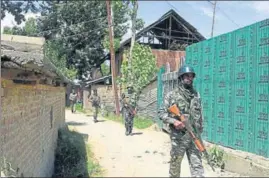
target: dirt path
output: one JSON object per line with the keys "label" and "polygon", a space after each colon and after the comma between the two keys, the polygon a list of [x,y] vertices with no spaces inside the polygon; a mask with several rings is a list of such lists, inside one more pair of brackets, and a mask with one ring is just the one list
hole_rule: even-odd
{"label": "dirt path", "polygon": [[[105,177],[168,177],[170,144],[169,136],[165,133],[148,130],[142,130],[134,129],[133,132],[137,135],[129,136],[125,136],[123,125],[110,121],[105,121],[97,123],[94,123],[92,118],[83,114],[72,114],[68,109],[66,112],[66,122],[70,123],[71,122],[78,125],[74,125],[78,131],[89,135],[88,141],[93,147],[93,151],[101,166],[106,170]],[[204,163],[206,177],[238,177],[239,175],[231,173],[218,171],[213,173],[209,166]],[[188,162],[185,154],[185,157],[182,164],[182,177],[190,177]],[[98,119],[102,121],[102,118]]]}

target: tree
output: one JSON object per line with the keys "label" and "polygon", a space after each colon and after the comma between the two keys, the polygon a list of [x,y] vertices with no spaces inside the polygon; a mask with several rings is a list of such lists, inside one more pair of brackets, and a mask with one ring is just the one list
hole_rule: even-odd
{"label": "tree", "polygon": [[130,72],[129,74],[130,78],[129,77],[129,82],[132,82],[132,78],[130,77],[132,77],[131,73],[130,69],[131,71],[132,57],[132,52],[134,45],[135,41],[136,29],[136,19],[138,7],[138,2],[139,1],[135,0],[130,1],[132,2],[133,10],[131,12],[132,28],[132,34],[131,43],[129,55],[128,62],[128,68]]}
{"label": "tree", "polygon": [[16,35],[29,36],[35,37],[38,36],[37,26],[36,23],[36,19],[34,18],[29,18],[26,22],[24,27],[15,26],[11,28],[12,27],[9,27],[5,26],[3,30],[3,33],[6,34]]}
{"label": "tree", "polygon": [[8,34],[12,35],[13,33],[12,28],[8,27],[9,26],[4,26],[3,30],[3,34]]}
{"label": "tree", "polygon": [[[133,54],[131,70],[131,77],[133,85],[134,90],[138,97],[141,92],[141,91],[150,81],[153,78],[157,71],[156,60],[149,46],[141,45],[136,42],[135,41],[132,54]],[[129,71],[128,66],[129,61],[125,59],[124,59],[121,67],[121,71],[122,75],[118,80],[119,84],[126,86],[129,81],[128,78]],[[124,57],[128,57],[130,52],[131,51],[125,50],[124,55]]]}
{"label": "tree", "polygon": [[[108,31],[106,6],[105,1],[85,1],[62,2],[58,3],[54,2],[46,9],[41,12],[41,16],[38,20],[38,27],[39,31],[43,31],[43,36],[48,40],[52,40],[61,44],[63,48],[61,55],[66,55],[67,63],[68,66],[75,66],[78,70],[78,74],[80,79],[92,69],[100,66],[104,62],[106,53],[105,50],[108,40]],[[129,19],[128,13],[129,9],[128,5],[122,1],[113,1],[112,5],[114,13],[113,14],[113,23],[115,42],[119,45],[122,36],[127,32],[128,26],[126,23]]]}
{"label": "tree", "polygon": [[26,35],[29,36],[38,36],[38,33],[36,19],[34,18],[29,18],[26,22],[24,27],[23,29]]}
{"label": "tree", "polygon": [[24,13],[31,12],[35,13],[40,12],[41,9],[47,6],[50,2],[34,0],[32,1],[17,1],[5,0],[1,0],[1,20],[6,17],[6,12],[7,12],[11,13],[14,17],[14,18],[17,23],[17,24],[21,24],[24,20],[25,22],[25,18],[23,14]]}
{"label": "tree", "polygon": [[47,41],[44,46],[44,54],[45,52],[46,59],[50,60],[57,68],[61,73],[71,80],[73,80],[75,79],[77,74],[77,70],[71,67],[72,68],[67,68],[66,61],[66,56],[62,55],[61,57],[60,53],[62,49],[61,48],[61,44],[59,44],[49,41]]}

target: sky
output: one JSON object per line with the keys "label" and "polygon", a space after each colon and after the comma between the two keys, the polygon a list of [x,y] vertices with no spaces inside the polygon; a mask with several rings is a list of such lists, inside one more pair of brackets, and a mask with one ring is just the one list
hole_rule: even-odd
{"label": "sky", "polygon": [[[182,17],[196,28],[201,34],[207,38],[209,38],[211,33],[212,23],[213,7],[211,3],[207,1],[139,1],[138,17],[143,19],[145,22],[145,26],[149,25],[160,18],[164,14],[170,10],[173,9]],[[269,1],[218,1],[217,4],[215,19],[214,36],[220,35],[254,23],[265,19],[269,18]],[[3,26],[13,26],[16,24],[14,20],[13,16],[7,13],[7,15],[1,22],[1,34]],[[25,18],[40,16],[40,14],[27,13]],[[127,34],[123,38],[123,40],[130,37],[131,31],[129,30]]]}

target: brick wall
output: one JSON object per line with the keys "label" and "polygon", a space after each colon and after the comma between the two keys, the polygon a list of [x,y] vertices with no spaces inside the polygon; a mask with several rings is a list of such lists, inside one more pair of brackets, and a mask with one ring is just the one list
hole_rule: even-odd
{"label": "brick wall", "polygon": [[65,120],[65,88],[61,87],[54,87],[42,85],[27,85],[15,84],[11,81],[1,79],[1,83],[4,91],[1,103],[2,108],[1,131],[2,153],[6,160],[11,163],[11,167],[17,172],[16,175],[26,177],[51,177],[54,167],[54,152],[56,148],[58,133],[58,128],[63,127]]}

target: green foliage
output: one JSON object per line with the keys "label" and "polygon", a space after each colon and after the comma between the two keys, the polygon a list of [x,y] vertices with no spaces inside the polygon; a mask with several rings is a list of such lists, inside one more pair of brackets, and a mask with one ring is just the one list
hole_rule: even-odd
{"label": "green foliage", "polygon": [[[40,12],[40,10],[48,4],[50,2],[33,0],[31,1],[16,1],[6,0],[2,0],[1,3],[1,19],[5,18],[7,12],[11,13],[14,17],[16,22],[19,24],[21,24],[24,20],[25,22],[25,18],[23,14],[24,13],[31,12],[35,13]],[[39,5],[36,4],[39,3]]]}
{"label": "green foliage", "polygon": [[[67,57],[67,65],[75,66],[78,71],[78,77],[82,77],[90,71],[103,63],[105,55],[105,48],[109,50],[108,39],[108,33],[107,18],[106,1],[68,1],[65,3],[61,3],[53,2],[47,10],[42,11],[43,17],[39,18],[38,23],[38,27],[40,31],[44,31],[43,36],[47,39],[58,39],[53,41],[59,41],[64,50],[62,53]],[[128,6],[124,3],[120,1],[113,1],[112,5],[113,9],[113,25],[115,41],[115,47],[118,48],[122,36],[127,32],[128,24],[125,23],[128,21],[127,9],[128,11]],[[62,30],[50,30],[50,29],[60,28]]]}
{"label": "green foliage", "polygon": [[12,35],[13,33],[12,28],[8,27],[9,26],[4,26],[3,30],[3,34],[8,34]]}
{"label": "green foliage", "polygon": [[[151,120],[144,117],[139,116],[135,116],[134,119],[134,127],[138,129],[144,129],[148,128],[154,124],[155,123]],[[114,114],[110,113],[108,113],[108,116],[107,114],[106,119],[116,122],[118,122],[124,124],[124,118],[123,120],[122,116],[118,116]]]}
{"label": "green foliage", "polygon": [[101,66],[101,71],[102,69],[103,76],[106,76],[110,74],[110,66],[104,62]]}
{"label": "green foliage", "polygon": [[70,177],[74,178],[79,177],[87,177],[85,178],[91,177],[98,176],[102,175],[102,171],[100,166],[94,159],[92,151],[91,153],[91,148],[89,144],[85,142],[84,136],[76,131],[71,131],[68,129],[59,129],[59,135],[58,139],[55,160],[55,169],[53,177],[67,178]]}
{"label": "green foliage", "polygon": [[[122,64],[121,69],[122,76],[118,79],[119,84],[127,85],[127,82],[132,84],[131,85],[133,86],[136,93],[139,94],[143,88],[144,87],[149,83],[152,78],[153,78],[157,71],[156,61],[155,57],[152,53],[151,49],[149,46],[141,45],[137,43],[135,43],[132,54],[132,60],[131,65],[132,63],[131,70],[131,77],[132,81],[131,82],[128,78],[129,71],[128,70],[128,61],[125,59]],[[129,52],[127,49],[124,53],[127,57],[129,56]]]}
{"label": "green foliage", "polygon": [[24,27],[23,30],[27,36],[37,36],[37,31],[38,33],[37,29],[37,25],[36,20],[35,18],[29,18],[26,22]]}
{"label": "green foliage", "polygon": [[154,124],[153,120],[148,119],[148,118],[137,116],[135,116],[134,121],[134,126],[139,129],[143,129],[148,128]]}
{"label": "green foliage", "polygon": [[71,67],[67,68],[66,60],[66,56],[65,55],[61,55],[61,48],[60,44],[59,44],[49,41],[48,40],[44,46],[44,48],[46,59],[50,60],[60,71],[61,73],[71,80],[73,80],[75,79],[77,74],[77,70],[73,67]]}
{"label": "green foliage", "polygon": [[[120,42],[122,37],[126,32],[127,34],[127,27],[130,28],[130,24],[126,25],[124,29],[120,26],[117,24],[122,24],[128,22],[126,21],[130,20],[130,14],[132,13],[132,9],[127,5],[129,5],[128,1],[127,3],[122,1],[112,1],[113,17],[114,22],[115,26],[113,27],[115,36],[114,39],[114,50],[117,51],[120,47]],[[104,39],[103,42],[104,47],[108,50],[110,49],[110,44],[109,39],[108,28],[107,30],[107,34]],[[137,19],[136,24],[136,30],[141,30],[144,26],[144,21],[141,19]],[[124,13],[124,17],[123,15]]]}
{"label": "green foliage", "polygon": [[82,113],[86,113],[87,112],[83,109],[82,104],[83,103],[77,103],[76,105],[76,109],[77,111]]}
{"label": "green foliage", "polygon": [[221,149],[216,146],[213,147],[208,150],[208,154],[209,153],[211,159],[214,166],[221,167],[223,170],[225,162],[225,158],[226,154],[225,154],[224,150]]}
{"label": "green foliage", "polygon": [[29,18],[26,22],[24,27],[15,26],[11,28],[12,27],[5,26],[3,30],[4,35],[5,34],[15,35],[30,36],[35,37],[39,34],[36,33],[38,32],[37,29],[36,19],[34,18]]}

